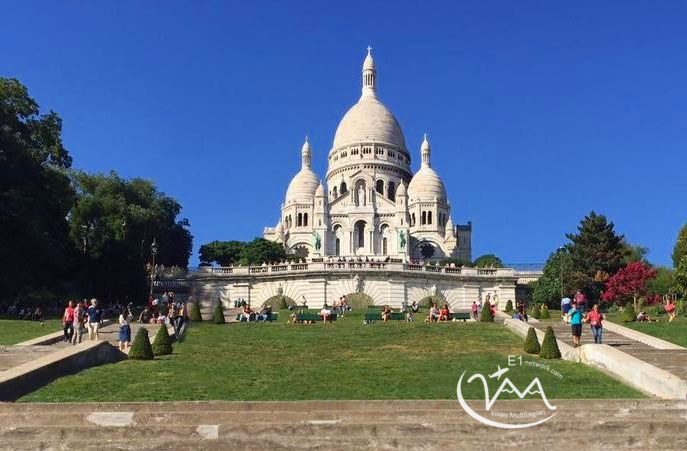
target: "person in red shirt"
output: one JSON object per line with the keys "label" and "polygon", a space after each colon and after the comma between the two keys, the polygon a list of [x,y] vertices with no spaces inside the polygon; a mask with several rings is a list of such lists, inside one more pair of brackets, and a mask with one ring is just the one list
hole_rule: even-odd
{"label": "person in red shirt", "polygon": [[447,321],[449,317],[449,314],[450,312],[447,304],[444,304],[444,305],[440,310],[438,321]]}
{"label": "person in red shirt", "polygon": [[70,343],[74,332],[73,324],[74,320],[74,305],[73,301],[69,301],[63,315],[63,322],[64,342]]}
{"label": "person in red shirt", "polygon": [[664,308],[665,310],[669,315],[669,322],[671,322],[675,319],[676,315],[676,306],[672,301],[671,299],[668,299]]}
{"label": "person in red shirt", "polygon": [[586,320],[590,324],[595,344],[602,344],[602,335],[603,329],[602,322],[605,318],[603,314],[599,310],[599,305],[595,303],[592,309],[587,315]]}

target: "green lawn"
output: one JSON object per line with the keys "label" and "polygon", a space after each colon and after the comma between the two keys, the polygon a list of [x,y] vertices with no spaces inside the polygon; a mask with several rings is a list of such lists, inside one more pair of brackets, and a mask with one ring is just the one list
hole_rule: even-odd
{"label": "green lawn", "polygon": [[684,316],[678,317],[670,323],[668,321],[668,315],[663,315],[657,316],[658,322],[644,323],[635,322],[623,323],[621,317],[621,313],[606,313],[607,319],[616,323],[633,329],[682,346],[687,347],[687,320]]}
{"label": "green lawn", "polygon": [[60,319],[50,319],[45,321],[43,325],[36,321],[12,320],[0,319],[0,345],[10,345],[62,330],[62,323]]}
{"label": "green lawn", "polygon": [[[361,315],[352,315],[332,324],[292,325],[284,323],[288,314],[282,312],[280,321],[270,324],[234,324],[219,326],[206,323],[193,325],[185,341],[175,346],[175,354],[150,361],[126,361],[94,368],[60,379],[25,397],[19,401],[150,401],[175,400],[430,399],[455,399],[457,382],[462,372],[491,374],[500,366],[507,367],[507,355],[521,355],[522,340],[499,324],[479,323],[455,323],[429,324],[421,322],[362,325]],[[584,365],[561,361],[546,361],[530,356],[523,356],[523,360],[544,362],[563,375],[562,381],[547,371],[527,366],[512,367],[506,374],[522,391],[534,377],[539,377],[549,398],[640,398],[641,394]],[[467,398],[483,399],[483,387],[474,382],[464,386],[463,392]],[[502,380],[489,379],[492,396]]]}

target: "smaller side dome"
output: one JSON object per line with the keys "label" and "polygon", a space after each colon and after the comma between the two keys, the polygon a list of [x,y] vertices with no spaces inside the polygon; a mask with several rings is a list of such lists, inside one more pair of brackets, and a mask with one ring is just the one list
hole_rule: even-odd
{"label": "smaller side dome", "polygon": [[407,191],[406,186],[404,181],[401,181],[397,189],[396,196],[407,196]]}
{"label": "smaller side dome", "polygon": [[432,169],[430,160],[431,150],[426,133],[421,146],[421,153],[422,161],[420,170],[414,175],[408,187],[408,194],[410,202],[417,201],[433,201],[437,199],[447,203],[447,197],[445,187],[439,175]]}
{"label": "smaller side dome", "polygon": [[320,182],[315,192],[315,196],[318,197],[325,197],[325,191],[322,182]]}
{"label": "smaller side dome", "polygon": [[289,185],[286,194],[286,203],[294,202],[301,203],[312,203],[316,190],[321,183],[317,176],[311,168],[311,152],[307,135],[301,151],[302,163],[301,170],[294,176]]}

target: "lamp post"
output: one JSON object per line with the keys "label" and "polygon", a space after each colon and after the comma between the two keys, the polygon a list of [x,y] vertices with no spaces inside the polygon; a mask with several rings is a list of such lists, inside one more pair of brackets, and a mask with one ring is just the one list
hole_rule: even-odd
{"label": "lamp post", "polygon": [[155,239],[154,237],[152,244],[151,243],[152,264],[151,271],[150,290],[149,295],[152,296],[153,292],[153,287],[155,274],[156,270],[155,263],[155,257],[158,251],[158,247]]}
{"label": "lamp post", "polygon": [[564,261],[563,257],[563,253],[565,249],[562,245],[561,247],[559,247],[557,251],[560,255],[559,256],[559,276],[560,290],[561,300],[564,296],[563,279],[563,265]]}

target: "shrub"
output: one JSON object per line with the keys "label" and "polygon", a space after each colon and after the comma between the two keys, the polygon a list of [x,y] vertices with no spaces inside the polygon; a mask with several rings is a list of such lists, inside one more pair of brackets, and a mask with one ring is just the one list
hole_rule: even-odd
{"label": "shrub", "polygon": [[147,329],[140,327],[129,350],[129,359],[140,360],[150,360],[154,359],[154,354],[150,343]]}
{"label": "shrub", "polygon": [[531,354],[539,354],[541,349],[534,327],[530,327],[524,342],[524,352]]}
{"label": "shrub", "polygon": [[651,316],[657,316],[662,315],[666,312],[665,311],[662,305],[658,304],[659,305],[654,305],[650,307],[647,309],[647,313]]}
{"label": "shrub", "polygon": [[550,319],[550,314],[548,308],[546,304],[542,304],[541,306],[539,319]]}
{"label": "shrub", "polygon": [[683,315],[686,313],[687,313],[685,302],[684,300],[681,300],[676,303],[676,314],[679,315]]}
{"label": "shrub", "polygon": [[219,300],[216,304],[213,314],[213,320],[214,324],[224,324],[226,323],[225,318],[223,313],[222,304]]}
{"label": "shrub", "polygon": [[198,302],[194,302],[191,304],[191,308],[189,314],[189,319],[194,322],[201,322],[203,321],[200,309],[199,303]]}
{"label": "shrub", "polygon": [[615,304],[611,304],[606,310],[606,312],[610,313],[614,313],[620,311],[620,310],[617,304],[613,303]]}
{"label": "shrub", "polygon": [[544,339],[541,345],[540,357],[546,359],[560,359],[561,355],[553,329],[550,325],[546,330]]}
{"label": "shrub", "polygon": [[505,310],[504,311],[508,313],[511,313],[513,310],[513,304],[511,300],[509,299],[506,304]]}
{"label": "shrub", "polygon": [[637,314],[632,304],[632,303],[628,303],[624,308],[622,314],[622,322],[629,323],[627,322],[632,322],[636,321]]}
{"label": "shrub", "polygon": [[283,310],[288,309],[288,304],[286,298],[286,296],[282,296],[279,304],[278,308]]}
{"label": "shrub", "polygon": [[494,318],[492,313],[491,310],[491,305],[489,301],[486,301],[483,305],[482,311],[481,312],[480,321],[483,322],[494,322]]}
{"label": "shrub", "polygon": [[159,329],[155,337],[152,345],[152,349],[155,356],[167,355],[172,353],[172,341],[169,335],[166,325],[163,324]]}
{"label": "shrub", "polygon": [[528,316],[529,316],[536,319],[540,319],[541,309],[541,304],[533,304],[530,308],[528,312]]}

